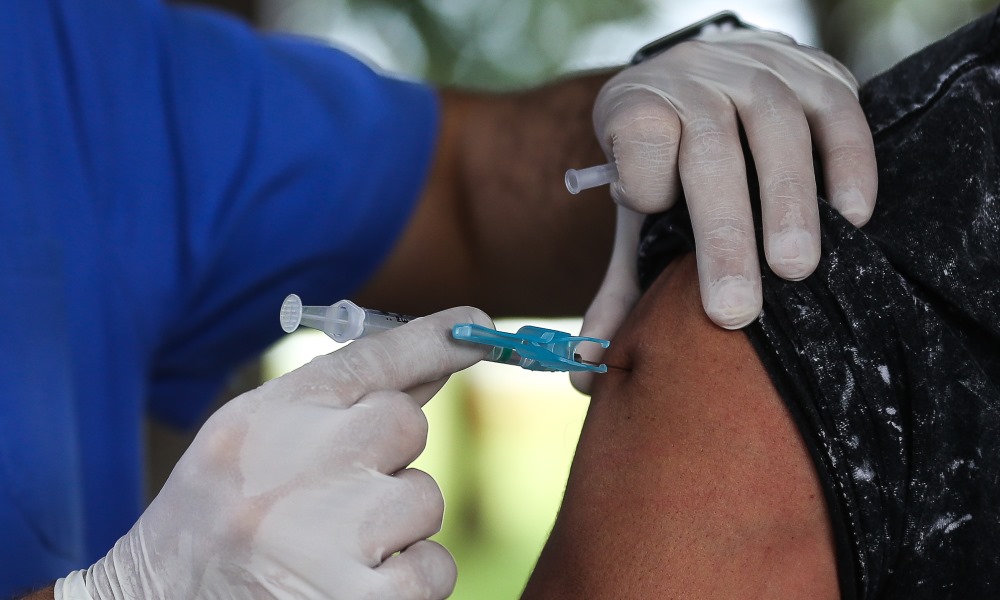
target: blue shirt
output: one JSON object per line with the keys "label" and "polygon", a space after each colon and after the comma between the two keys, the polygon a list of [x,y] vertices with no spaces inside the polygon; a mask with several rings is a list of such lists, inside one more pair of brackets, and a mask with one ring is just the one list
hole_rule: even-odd
{"label": "blue shirt", "polygon": [[281,335],[276,312],[284,295],[294,291],[313,304],[346,297],[370,276],[398,237],[417,199],[432,155],[438,115],[435,94],[426,87],[385,77],[342,52],[298,39],[260,37],[238,23],[206,11],[165,7],[154,0],[0,0],[0,459],[0,596],[50,581],[103,555],[142,513],[142,421],[148,411],[180,425],[195,422],[232,369]]}

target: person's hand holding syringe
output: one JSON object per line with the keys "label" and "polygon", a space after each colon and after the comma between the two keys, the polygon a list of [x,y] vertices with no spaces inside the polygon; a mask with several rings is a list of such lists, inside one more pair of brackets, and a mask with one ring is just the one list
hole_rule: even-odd
{"label": "person's hand holding syringe", "polygon": [[312,361],[226,403],[208,419],[144,514],[104,557],[87,569],[72,572],[57,582],[52,595],[57,600],[187,599],[196,598],[391,598],[403,600],[445,599],[453,592],[457,574],[455,562],[446,548],[428,539],[441,529],[445,501],[433,477],[409,466],[427,445],[428,423],[422,408],[441,388],[451,375],[479,362],[488,350],[482,346],[454,342],[451,329],[457,321],[493,326],[488,315],[471,307],[458,307],[430,315],[379,335],[364,338]]}
{"label": "person's hand holding syringe", "polygon": [[427,421],[421,409],[452,375],[484,358],[533,370],[606,370],[574,360],[576,344],[608,342],[535,327],[523,327],[516,335],[494,330],[488,315],[470,307],[455,308],[419,319],[362,308],[346,300],[325,307],[306,306],[293,294],[281,306],[281,326],[288,332],[303,324],[323,331],[339,342],[357,341],[228,402],[209,419],[177,465],[166,484],[133,528],[90,568],[73,572],[56,582],[53,596],[59,600],[110,600],[120,598],[252,597],[261,589],[275,590],[274,598],[311,597],[446,598],[454,588],[457,567],[448,550],[428,538],[441,529],[444,500],[434,478],[409,466],[426,445]]}

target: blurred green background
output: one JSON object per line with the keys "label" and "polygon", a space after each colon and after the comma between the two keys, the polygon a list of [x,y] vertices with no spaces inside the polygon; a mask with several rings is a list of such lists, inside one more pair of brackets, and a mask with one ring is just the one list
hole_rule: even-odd
{"label": "blurred green background", "polygon": [[353,48],[391,71],[405,73],[445,85],[494,89],[523,86],[583,67],[619,64],[645,42],[720,10],[733,10],[750,23],[788,33],[803,42],[819,46],[847,64],[863,81],[908,54],[995,6],[995,2],[980,0],[744,0],[740,2],[705,0],[695,3],[672,0],[264,0],[257,5],[257,19],[266,28],[302,32]]}
{"label": "blurred green background", "polygon": [[[656,0],[205,0],[246,18],[262,29],[294,32],[317,37],[348,49],[388,71],[446,86],[498,90],[529,86],[573,71],[623,64],[634,50],[650,40],[720,10],[733,9],[748,22],[788,33],[800,41],[823,48],[845,63],[862,81],[995,5],[981,0],[765,0],[730,3],[707,0],[696,3]],[[527,373],[511,367],[481,364],[455,377],[427,409],[431,425],[428,449],[416,465],[432,474],[442,486],[447,502],[446,521],[438,539],[452,550],[460,567],[455,599],[513,599],[520,593],[555,516],[588,401],[571,389],[564,374]],[[233,393],[291,369],[336,346],[323,335],[306,333],[288,336],[235,382]],[[150,423],[150,494],[154,494],[189,438]],[[579,321],[543,322],[550,327],[577,332]],[[526,321],[499,321],[501,329],[514,330]]]}

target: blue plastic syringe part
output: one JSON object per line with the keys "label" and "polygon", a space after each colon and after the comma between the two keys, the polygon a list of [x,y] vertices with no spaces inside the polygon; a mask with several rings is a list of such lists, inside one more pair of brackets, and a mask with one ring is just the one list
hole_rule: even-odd
{"label": "blue plastic syringe part", "polygon": [[523,326],[515,333],[509,333],[470,323],[453,325],[452,334],[455,339],[491,346],[493,350],[486,360],[508,364],[516,364],[527,370],[542,371],[589,371],[602,374],[608,370],[606,364],[590,364],[577,360],[576,349],[580,343],[595,343],[606,349],[611,341],[603,339],[571,335],[565,332],[533,326]]}

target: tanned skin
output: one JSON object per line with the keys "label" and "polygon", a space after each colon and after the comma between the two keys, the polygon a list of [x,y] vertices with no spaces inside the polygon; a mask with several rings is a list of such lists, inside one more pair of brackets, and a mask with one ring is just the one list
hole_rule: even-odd
{"label": "tanned skin", "polygon": [[707,319],[701,306],[694,258],[689,255],[672,263],[645,294],[617,334],[606,357],[607,363],[628,367],[599,376],[573,464],[561,511],[524,594],[524,599],[602,598],[839,599],[832,530],[817,474],[795,425],[743,332],[722,330]]}
{"label": "tanned skin", "polygon": [[614,230],[614,207],[605,188],[570,196],[563,182],[565,170],[607,162],[593,134],[591,112],[596,95],[608,75],[594,74],[563,81],[530,91],[499,95],[442,91],[442,124],[431,175],[419,205],[390,258],[356,298],[361,305],[420,315],[463,304],[475,305],[495,317],[509,315],[558,316],[582,314],[596,292],[609,260]]}

